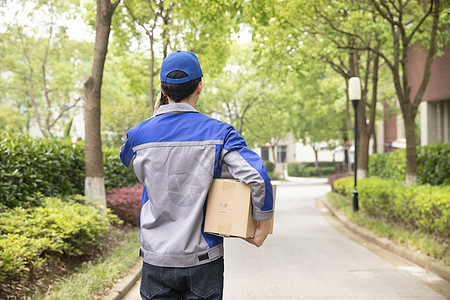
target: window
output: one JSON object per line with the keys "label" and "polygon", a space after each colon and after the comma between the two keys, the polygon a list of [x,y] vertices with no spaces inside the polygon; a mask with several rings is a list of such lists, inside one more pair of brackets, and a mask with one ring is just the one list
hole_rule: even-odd
{"label": "window", "polygon": [[282,163],[286,162],[287,152],[287,146],[278,146],[277,149],[277,162],[281,162]]}
{"label": "window", "polygon": [[264,161],[268,161],[269,159],[269,148],[267,147],[261,147],[261,157]]}

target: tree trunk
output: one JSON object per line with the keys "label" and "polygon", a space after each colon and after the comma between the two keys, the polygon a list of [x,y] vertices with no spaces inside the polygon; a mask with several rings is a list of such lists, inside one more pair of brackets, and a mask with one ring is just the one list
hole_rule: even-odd
{"label": "tree trunk", "polygon": [[94,49],[94,58],[91,74],[84,82],[86,99],[85,116],[85,196],[90,200],[100,203],[102,207],[106,208],[103,166],[100,119],[101,105],[101,89],[104,66],[106,58],[112,15],[120,0],[118,0],[113,4],[108,0],[97,0],[96,29],[96,33]]}
{"label": "tree trunk", "polygon": [[277,154],[275,150],[276,145],[277,147],[277,142],[275,142],[271,141],[270,145],[271,151],[272,149],[272,154],[274,166],[274,170],[276,168],[277,164]]}
{"label": "tree trunk", "polygon": [[152,35],[150,38],[150,49],[151,55],[150,66],[149,83],[148,96],[151,114],[153,115],[154,105],[153,90],[154,82],[153,84],[154,74],[154,65],[155,61],[154,48],[153,32],[152,31]]}
{"label": "tree trunk", "polygon": [[311,146],[314,152],[315,158],[315,160],[314,165],[316,169],[316,172],[318,175],[319,171],[319,164],[318,157],[319,147],[315,147],[317,146],[314,144],[312,145]]}
{"label": "tree trunk", "polygon": [[405,126],[406,148],[406,163],[405,182],[407,186],[409,186],[417,184],[417,153],[416,144],[415,121],[415,116],[404,112],[403,117]]}
{"label": "tree trunk", "polygon": [[[357,179],[367,178],[368,166],[368,161],[369,143],[370,135],[364,132],[361,132],[361,134],[359,134],[358,141],[357,167]],[[358,115],[358,119],[360,118]]]}

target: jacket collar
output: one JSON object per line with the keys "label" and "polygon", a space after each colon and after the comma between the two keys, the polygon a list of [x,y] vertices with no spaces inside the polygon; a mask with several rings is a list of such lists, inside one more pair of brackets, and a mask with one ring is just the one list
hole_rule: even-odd
{"label": "jacket collar", "polygon": [[194,112],[198,112],[196,109],[189,104],[185,103],[171,103],[173,104],[162,105],[159,109],[156,115],[171,113],[179,113]]}

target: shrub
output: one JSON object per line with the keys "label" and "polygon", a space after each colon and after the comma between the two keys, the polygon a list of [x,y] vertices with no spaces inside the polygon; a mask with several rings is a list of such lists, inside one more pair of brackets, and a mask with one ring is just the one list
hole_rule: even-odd
{"label": "shrub", "polygon": [[[444,185],[450,185],[450,142],[417,147],[417,161],[418,165],[417,170],[418,182],[419,184]],[[376,176],[384,179],[388,179],[398,181],[405,181],[406,155],[405,149],[398,149],[398,150],[382,154],[374,154],[369,157],[369,176]]]}
{"label": "shrub", "polygon": [[348,177],[354,175],[351,173],[337,173],[328,177],[328,182],[331,187],[333,191],[337,191],[336,190],[334,186],[334,182],[338,179]]}
{"label": "shrub", "polygon": [[281,180],[282,178],[282,177],[279,173],[275,172],[268,172],[268,174],[272,181],[273,180]]}
{"label": "shrub", "polygon": [[288,175],[290,176],[294,176],[299,177],[303,175],[305,171],[305,166],[303,163],[295,162],[289,162],[287,165]]}
{"label": "shrub", "polygon": [[270,161],[266,160],[265,160],[263,164],[266,168],[269,173],[274,171],[275,167],[275,164]]}
{"label": "shrub", "polygon": [[440,143],[438,144],[428,145],[426,146],[418,147],[417,151],[418,161],[418,184],[445,185],[450,185],[450,143]]}
{"label": "shrub", "polygon": [[138,181],[134,171],[124,166],[121,161],[119,155],[121,150],[117,148],[107,147],[103,147],[103,157],[104,171],[105,187],[107,191],[115,187],[125,187],[134,185],[138,183]]}
{"label": "shrub", "polygon": [[[450,215],[450,186],[434,186],[426,185],[407,187],[403,183],[394,182],[376,177],[372,177],[359,180],[357,187],[361,210],[369,215],[386,221],[397,224],[409,230],[416,230],[444,238],[448,238],[450,234],[450,225],[448,222]],[[337,180],[334,183],[335,190],[349,198],[353,189],[353,178],[350,177]]]}
{"label": "shrub", "polygon": [[87,205],[81,196],[72,196],[64,200],[47,197],[41,201],[45,204],[41,207],[23,208],[19,207],[7,210],[0,214],[0,279],[22,277],[34,269],[42,266],[45,262],[47,256],[58,253],[70,256],[79,256],[94,251],[95,247],[100,246],[98,237],[108,228],[109,220],[114,221],[111,215],[101,214],[98,207]]}
{"label": "shrub", "polygon": [[300,177],[309,177],[323,175],[329,175],[334,173],[335,169],[334,162],[319,162],[319,171],[315,166],[314,162],[305,163],[301,162],[290,162],[287,166],[289,176]]}
{"label": "shrub", "polygon": [[[84,155],[84,142],[73,143],[64,139],[34,139],[24,135],[12,135],[5,133],[0,133],[0,208],[4,207],[29,206],[37,204],[34,200],[30,202],[26,199],[36,193],[40,193],[46,196],[61,197],[74,194],[84,194],[84,178],[85,174]],[[119,158],[119,149],[108,148],[104,147],[104,162],[105,184],[107,190],[117,186],[128,186],[138,183],[133,171],[123,166]]]}
{"label": "shrub", "polygon": [[107,206],[122,220],[131,224],[135,226],[139,226],[142,194],[143,188],[141,184],[137,184],[130,187],[118,187],[114,188],[107,193],[106,198]]}
{"label": "shrub", "polygon": [[56,196],[82,193],[84,188],[84,161],[79,158],[83,156],[84,146],[80,143],[72,143],[66,140],[58,139],[49,140],[41,139],[32,139],[27,136],[19,135],[9,135],[5,133],[0,133],[0,204],[9,207],[14,207],[20,204],[29,196],[39,192],[47,196]]}

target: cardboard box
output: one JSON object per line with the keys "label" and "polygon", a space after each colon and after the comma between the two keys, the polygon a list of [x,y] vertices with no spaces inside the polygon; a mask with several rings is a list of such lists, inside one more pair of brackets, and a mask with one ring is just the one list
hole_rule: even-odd
{"label": "cardboard box", "polygon": [[[226,179],[214,179],[210,188],[207,201],[205,219],[205,226],[204,231],[213,234],[229,237],[249,237],[253,236],[257,225],[257,221],[253,220],[252,215],[251,190],[250,186],[236,180]],[[275,208],[276,185],[272,185],[274,196],[274,206]],[[273,218],[270,232],[273,233]]]}

